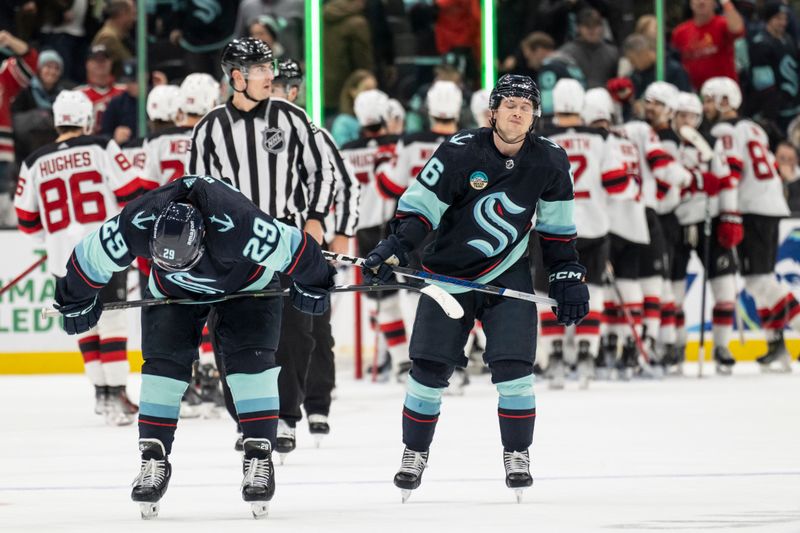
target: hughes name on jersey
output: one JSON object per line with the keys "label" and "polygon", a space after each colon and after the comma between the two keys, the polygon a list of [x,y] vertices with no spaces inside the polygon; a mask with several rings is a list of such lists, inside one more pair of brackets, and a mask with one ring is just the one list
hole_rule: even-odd
{"label": "hughes name on jersey", "polygon": [[578,262],[575,247],[576,228],[573,219],[573,189],[569,162],[563,149],[546,138],[529,135],[518,153],[513,157],[504,156],[496,149],[491,128],[461,131],[441,145],[400,199],[396,215],[390,227],[407,249],[415,249],[429,231],[438,229],[435,240],[426,247],[423,254],[423,267],[434,272],[486,283],[497,277],[526,253],[533,216],[537,216],[536,229],[541,238],[545,265],[551,270],[566,262]]}
{"label": "hughes name on jersey", "polygon": [[101,136],[81,136],[60,142],[49,144],[36,151],[25,160],[20,171],[15,204],[20,230],[29,234],[38,234],[43,231],[51,272],[60,276],[64,276],[64,266],[73,247],[87,234],[119,211],[119,207],[148,190],[154,189],[156,185],[140,178],[139,173],[131,164],[114,141]]}
{"label": "hughes name on jersey", "polygon": [[278,221],[261,211],[241,193],[223,181],[204,176],[187,176],[148,193],[128,204],[120,214],[110,219],[76,246],[67,263],[67,285],[72,294],[66,296],[69,301],[77,301],[90,298],[108,281],[113,273],[127,268],[136,257],[152,258],[150,242],[156,218],[170,202],[189,202],[201,212],[205,226],[204,251],[200,260],[190,271],[168,272],[153,264],[147,288],[157,298],[208,298],[237,292],[261,290],[270,283],[276,270],[293,276],[299,282],[314,286],[326,286],[328,273],[318,245],[306,233]]}
{"label": "hughes name on jersey", "polygon": [[348,161],[353,170],[354,176],[361,185],[360,196],[360,213],[357,229],[369,228],[382,225],[390,219],[394,211],[396,198],[402,193],[402,188],[390,181],[390,169],[395,157],[396,145],[398,141],[398,135],[382,135],[377,137],[363,137],[347,143],[342,146],[341,151],[342,157]]}

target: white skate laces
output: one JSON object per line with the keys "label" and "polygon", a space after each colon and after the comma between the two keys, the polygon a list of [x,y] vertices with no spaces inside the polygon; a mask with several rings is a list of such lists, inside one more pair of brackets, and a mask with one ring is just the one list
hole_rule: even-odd
{"label": "white skate laces", "polygon": [[401,463],[400,472],[412,474],[415,476],[420,476],[427,464],[428,452],[417,452],[406,447],[404,451]]}
{"label": "white skate laces", "polygon": [[270,474],[269,469],[269,459],[264,459],[253,458],[244,460],[246,465],[245,470],[245,475],[241,487],[268,487]]}
{"label": "white skate laces", "polygon": [[166,460],[151,459],[147,460],[142,459],[140,473],[133,481],[132,486],[139,487],[147,487],[160,488],[165,479],[166,473]]}
{"label": "white skate laces", "polygon": [[504,451],[504,466],[507,474],[528,474],[529,472],[530,461],[527,449],[523,452],[513,451]]}

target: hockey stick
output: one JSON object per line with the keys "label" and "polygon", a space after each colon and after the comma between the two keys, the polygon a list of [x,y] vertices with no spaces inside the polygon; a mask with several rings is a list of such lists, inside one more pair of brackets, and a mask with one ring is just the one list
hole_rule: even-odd
{"label": "hockey stick", "polygon": [[626,306],[622,293],[617,282],[612,264],[609,262],[606,263],[606,275],[613,289],[623,311],[623,315],[631,330],[634,341],[641,356],[640,364],[648,373],[653,374],[652,368],[650,364],[650,360],[643,342],[636,329],[635,322],[629,310]]}
{"label": "hockey stick", "polygon": [[[175,304],[190,305],[197,305],[217,303],[234,299],[253,297],[284,297],[290,294],[290,289],[267,289],[267,290],[229,294],[216,299],[202,300],[169,298],[165,299],[156,299],[156,298],[110,303],[104,305],[103,309],[107,311]],[[387,290],[399,290],[403,289],[423,292],[428,287],[422,288],[415,285],[404,283],[395,283],[383,285],[346,285],[334,287],[329,291],[333,293],[354,292],[377,292]],[[45,307],[40,310],[42,318],[54,317],[61,314],[57,309]],[[463,309],[453,300],[461,311],[463,316]]]}
{"label": "hockey stick", "polygon": [[733,275],[733,279],[735,295],[734,306],[734,316],[738,332],[739,341],[742,348],[745,344],[744,323],[741,313],[739,309],[740,291],[739,283],[737,277],[739,274],[739,260],[737,248],[734,245],[731,249],[736,272]]}
{"label": "hockey stick", "polygon": [[[507,297],[557,307],[557,302],[551,298],[506,288],[493,286],[453,277],[394,265],[391,269],[396,273],[412,278],[449,284],[462,287],[479,292]],[[354,266],[362,266],[364,259],[352,256],[323,251],[323,255],[329,260],[348,263]],[[423,289],[419,292],[427,293]]]}
{"label": "hockey stick", "polygon": [[16,285],[23,279],[39,266],[44,263],[47,259],[47,254],[43,254],[40,258],[7,284],[0,288],[0,296],[10,289]]}

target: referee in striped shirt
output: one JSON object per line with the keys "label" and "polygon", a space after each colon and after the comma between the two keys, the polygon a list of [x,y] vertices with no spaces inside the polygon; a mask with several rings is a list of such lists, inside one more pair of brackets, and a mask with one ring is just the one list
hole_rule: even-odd
{"label": "referee in striped shirt", "polygon": [[[272,49],[258,39],[246,38],[232,41],[223,49],[221,65],[234,91],[233,99],[211,111],[195,126],[189,160],[189,173],[214,177],[231,183],[264,211],[281,221],[303,229],[321,245],[324,231],[323,221],[330,208],[333,195],[333,179],[332,164],[327,158],[320,133],[302,109],[284,100],[270,98],[275,71]],[[280,340],[276,352],[277,363],[282,367],[279,377],[280,409],[276,450],[283,455],[295,448],[295,424],[301,419],[300,407],[308,364],[314,345],[311,316],[299,312],[284,301]],[[210,331],[218,362],[221,356],[215,341],[215,333]],[[226,402],[232,401],[226,389]],[[209,325],[215,322],[209,317]]]}

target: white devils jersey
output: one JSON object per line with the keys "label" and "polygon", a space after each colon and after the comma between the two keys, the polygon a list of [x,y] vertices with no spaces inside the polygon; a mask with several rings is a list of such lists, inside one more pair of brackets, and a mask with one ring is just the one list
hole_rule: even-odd
{"label": "white devils jersey", "polygon": [[608,234],[609,224],[607,211],[608,197],[629,192],[629,178],[616,146],[607,144],[607,132],[602,129],[581,126],[577,127],[552,127],[541,134],[564,148],[570,162],[574,186],[574,216],[578,238],[598,238]]}
{"label": "white devils jersey", "polygon": [[640,160],[640,169],[642,180],[642,195],[646,208],[651,208],[660,213],[665,213],[670,211],[659,211],[658,203],[666,197],[671,186],[681,188],[691,183],[691,174],[677,162],[673,158],[664,148],[655,132],[650,125],[642,121],[631,121],[622,125],[616,132],[633,142],[639,152]]}
{"label": "white devils jersey", "polygon": [[118,214],[122,205],[156,186],[142,180],[114,141],[100,136],[82,136],[57,143],[51,143],[34,152],[22,165],[15,200],[20,230],[29,234],[43,234],[50,272],[57,276],[66,276],[66,264],[74,247],[87,235],[108,219]]}
{"label": "white devils jersey", "polygon": [[368,228],[382,225],[389,221],[394,215],[397,200],[402,194],[403,188],[390,180],[389,175],[390,170],[394,163],[396,144],[398,140],[398,135],[384,135],[373,138],[360,138],[343,145],[340,151],[343,158],[350,163],[354,174],[361,186],[360,192],[358,229]]}
{"label": "white devils jersey", "polygon": [[674,211],[681,225],[689,225],[704,221],[707,195],[705,191],[706,186],[713,181],[719,183],[721,188],[718,193],[714,194],[715,185],[710,185],[712,189],[709,205],[709,210],[712,217],[718,216],[721,211],[728,212],[738,212],[735,187],[730,189],[725,185],[731,180],[730,171],[722,145],[722,141],[707,137],[708,144],[713,146],[713,156],[711,161],[702,161],[699,151],[691,143],[682,142],[679,148],[679,160],[693,175],[692,184],[681,191],[681,202]]}
{"label": "white devils jersey", "polygon": [[[657,183],[657,189],[663,188],[665,189],[662,195],[657,195],[657,200],[656,209],[657,213],[662,214],[673,212],[680,202],[682,188],[671,183],[675,180],[669,180],[662,185]],[[682,163],[680,157],[680,150],[681,138],[670,128],[664,128],[656,132],[664,150],[674,160],[676,168],[682,165],[687,172],[689,172]],[[684,179],[688,182],[690,179],[687,175]]]}
{"label": "white devils jersey", "polygon": [[435,151],[450,135],[442,134],[431,131],[424,131],[405,135],[398,142],[396,151],[397,156],[389,174],[390,180],[405,190],[416,177],[431,157]]}
{"label": "white devils jersey", "polygon": [[145,142],[146,164],[144,175],[146,179],[155,182],[160,186],[185,176],[188,165],[188,159],[191,143],[193,127],[174,126],[160,131],[149,136]]}
{"label": "white devils jersey", "polygon": [[641,160],[639,151],[634,143],[628,139],[611,132],[606,141],[619,153],[628,178],[627,189],[620,194],[610,196],[608,203],[609,232],[628,241],[640,244],[650,244],[650,236],[642,193]]}
{"label": "white devils jersey", "polygon": [[146,156],[144,144],[146,140],[143,138],[138,138],[127,141],[119,147],[126,158],[138,172],[140,176],[143,176],[146,166]]}
{"label": "white devils jersey", "polygon": [[738,190],[739,212],[746,214],[755,214],[769,216],[788,216],[790,212],[783,194],[782,181],[778,173],[775,158],[769,148],[768,136],[758,124],[746,119],[730,122],[726,121],[716,124],[712,129],[712,135],[721,140],[732,175],[731,186],[735,187],[738,180]]}

